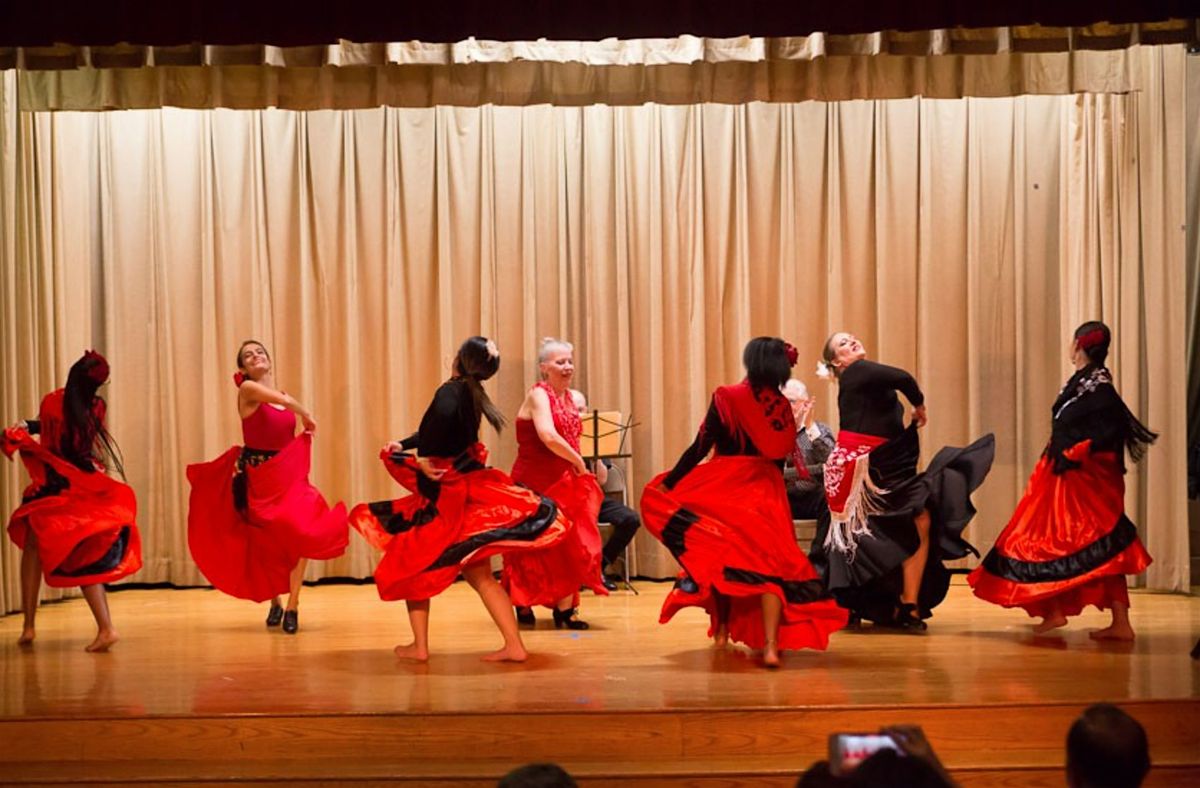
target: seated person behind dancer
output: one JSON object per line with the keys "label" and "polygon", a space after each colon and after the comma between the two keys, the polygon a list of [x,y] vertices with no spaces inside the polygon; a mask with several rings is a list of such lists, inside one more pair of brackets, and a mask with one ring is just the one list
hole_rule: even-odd
{"label": "seated person behind dancer", "polygon": [[813,413],[815,401],[802,381],[792,378],[783,385],[782,392],[791,405],[797,427],[795,451],[785,467],[784,474],[793,519],[820,519],[821,515],[828,515],[828,508],[825,497],[823,477],[825,461],[836,445],[836,437],[828,425],[815,420]]}
{"label": "seated person behind dancer", "polygon": [[[621,502],[614,500],[606,495],[602,501],[599,513],[599,522],[611,524],[613,532],[603,549],[602,560],[603,581],[606,588],[611,591],[617,588],[614,577],[610,576],[610,568],[613,563],[624,551],[634,537],[640,525],[640,520],[635,510]],[[602,488],[605,485],[612,462],[603,458],[600,462],[587,461]],[[570,389],[571,396],[580,413],[581,418],[586,420],[588,408],[586,396],[578,389]]]}
{"label": "seated person behind dancer", "polygon": [[824,581],[828,576],[828,562],[824,544],[828,534],[831,518],[824,487],[824,464],[836,446],[837,439],[829,426],[814,419],[813,410],[815,400],[801,380],[791,378],[782,386],[782,392],[790,403],[797,428],[795,449],[784,468],[784,477],[792,519],[812,519],[817,521],[813,540],[808,550],[808,559]]}

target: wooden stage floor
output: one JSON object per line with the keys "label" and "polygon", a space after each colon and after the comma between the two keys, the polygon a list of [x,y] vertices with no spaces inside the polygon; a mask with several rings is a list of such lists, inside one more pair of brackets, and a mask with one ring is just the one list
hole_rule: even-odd
{"label": "wooden stage floor", "polygon": [[[538,719],[595,721],[645,713],[714,715],[734,730],[752,715],[775,711],[808,714],[806,725],[820,726],[809,742],[788,752],[791,763],[805,764],[818,755],[829,726],[916,721],[951,734],[962,723],[936,714],[975,714],[982,729],[960,749],[966,754],[988,742],[987,721],[1002,707],[1013,720],[1057,708],[1054,727],[1098,699],[1134,704],[1190,727],[1200,719],[1200,665],[1187,655],[1200,633],[1200,598],[1134,593],[1132,616],[1139,638],[1131,645],[1091,642],[1086,629],[1102,626],[1108,616],[1090,611],[1058,635],[1034,638],[1023,612],[1002,610],[975,600],[964,585],[956,584],[923,636],[869,629],[836,633],[827,652],[789,652],[779,671],[765,671],[746,649],[713,650],[705,638],[706,618],[691,610],[664,627],[656,622],[667,583],[640,582],[640,597],[622,591],[608,598],[584,597],[582,613],[594,626],[587,632],[555,631],[547,613],[539,611],[539,627],[524,634],[532,658],[522,665],[494,665],[478,659],[500,643],[486,613],[470,589],[460,582],[432,603],[432,657],[426,665],[397,661],[390,648],[409,639],[404,604],[380,602],[372,586],[321,586],[304,589],[299,635],[291,636],[263,627],[266,609],[207,590],[130,590],[109,595],[121,640],[108,655],[84,653],[94,629],[83,599],[44,606],[38,616],[38,640],[31,649],[16,646],[20,616],[0,618],[0,743],[0,756],[28,761],[33,777],[40,773],[28,748],[44,746],[38,736],[71,736],[53,725],[167,719],[282,718],[435,719],[497,715],[497,725],[511,724],[514,715],[544,715]],[[566,752],[561,761],[579,762],[573,750],[549,747],[543,752],[512,743],[518,760]],[[198,751],[159,754],[163,760],[194,758]],[[1050,727],[1056,739],[1045,751],[1060,747],[1065,728]],[[951,765],[966,766],[966,755],[949,754]],[[654,761],[653,744],[641,755]]]}

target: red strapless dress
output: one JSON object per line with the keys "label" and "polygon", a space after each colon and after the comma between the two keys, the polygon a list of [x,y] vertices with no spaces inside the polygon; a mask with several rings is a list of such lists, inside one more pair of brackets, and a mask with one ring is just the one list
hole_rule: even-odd
{"label": "red strapless dress", "polygon": [[[212,462],[190,465],[186,472],[192,488],[189,501],[188,530],[189,548],[198,567],[215,588],[236,597],[260,602],[289,591],[291,571],[301,559],[328,559],[342,555],[348,543],[347,514],[341,502],[331,509],[319,491],[309,481],[312,436],[308,432],[294,437],[295,414],[263,403],[243,423],[244,447],[233,447]],[[244,501],[238,500],[234,490],[244,484]]]}
{"label": "red strapless dress", "polygon": [[[567,461],[550,451],[539,437],[532,420],[518,418],[515,422],[518,452],[512,471],[512,479],[555,501],[571,523],[570,533],[563,541],[550,550],[513,556],[505,561],[502,581],[514,604],[521,607],[537,605],[552,607],[565,597],[577,597],[580,587],[586,587],[600,595],[608,595],[602,584],[602,543],[598,528],[598,519],[603,493],[592,474],[578,475]],[[558,423],[564,418],[556,413],[556,427],[569,441],[572,431],[568,423],[564,429]],[[578,446],[578,432],[574,432],[574,444]]]}
{"label": "red strapless dress", "polygon": [[130,487],[98,470],[86,472],[48,450],[58,435],[54,427],[62,422],[62,393],[61,389],[44,398],[40,413],[44,446],[22,429],[6,429],[3,435],[2,451],[10,458],[18,451],[32,481],[23,493],[22,502],[9,519],[8,533],[16,545],[24,551],[31,533],[35,536],[46,584],[53,587],[70,587],[112,582],[137,572],[142,566],[140,534],[136,524],[136,499]]}

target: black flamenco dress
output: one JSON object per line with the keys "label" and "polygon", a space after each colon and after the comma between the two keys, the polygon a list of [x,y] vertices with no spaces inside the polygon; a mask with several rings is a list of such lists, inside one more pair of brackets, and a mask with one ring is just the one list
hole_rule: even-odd
{"label": "black flamenco dress", "polygon": [[1103,610],[1117,604],[1130,605],[1125,576],[1143,572],[1152,560],[1138,537],[1136,528],[1124,512],[1124,454],[1127,449],[1136,463],[1143,456],[1146,446],[1157,438],[1130,413],[1113,386],[1108,369],[1091,364],[1070,377],[1052,408],[1052,429],[1049,443],[1035,468],[1013,516],[982,563],[968,578],[976,596],[1004,607],[1022,607],[1030,616],[1077,615],[1089,604]]}
{"label": "black flamenco dress", "polygon": [[[817,574],[796,543],[781,467],[794,446],[795,428],[789,403],[777,390],[754,389],[746,382],[717,389],[698,435],[671,472],[660,474],[647,485],[640,502],[645,525],[672,553],[686,571],[664,602],[659,621],[665,623],[684,606],[699,606],[709,612],[712,635],[718,624],[719,597],[728,598],[729,639],[754,648],[764,648],[766,637],[762,621],[761,594],[772,594],[784,602],[777,642],[781,649],[826,649],[830,634],[845,626],[848,616],[827,594]],[[712,452],[712,458],[700,464]]]}
{"label": "black flamenco dress", "polygon": [[915,423],[905,426],[898,391],[915,406],[924,404],[924,396],[914,378],[904,370],[863,359],[851,364],[840,374],[838,400],[840,416],[839,443],[826,462],[824,476],[831,521],[821,521],[812,549],[825,551],[825,580],[838,602],[863,619],[886,625],[895,623],[903,587],[902,563],[918,550],[920,543],[914,520],[924,509],[930,513],[929,553],[918,593],[917,608],[920,618],[928,618],[947,593],[951,574],[944,562],[979,553],[961,535],[976,511],[969,497],[989,473],[994,455],[994,435],[988,434],[964,448],[942,447],[923,473],[917,473],[921,445]]}
{"label": "black flamenco dress", "polygon": [[[384,554],[374,574],[380,598],[387,600],[425,600],[437,595],[455,581],[463,566],[488,560],[492,555],[541,550],[555,546],[569,535],[570,524],[551,499],[514,484],[508,474],[487,466],[487,449],[478,439],[480,420],[466,382],[454,377],[438,389],[415,435],[403,441],[404,453],[380,453],[386,468],[398,483],[412,493],[398,499],[357,505],[350,513],[350,524]],[[419,469],[413,449],[446,473],[435,482]]]}

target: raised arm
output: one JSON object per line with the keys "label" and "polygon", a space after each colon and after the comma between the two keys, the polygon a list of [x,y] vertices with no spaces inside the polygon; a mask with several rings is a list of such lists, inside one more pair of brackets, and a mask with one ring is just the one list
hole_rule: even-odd
{"label": "raised arm", "polygon": [[316,425],[311,413],[298,401],[289,395],[251,380],[246,380],[239,386],[239,408],[243,417],[247,417],[254,408],[249,406],[260,406],[264,403],[281,406],[293,412],[300,418],[305,430],[310,432],[315,431]]}

